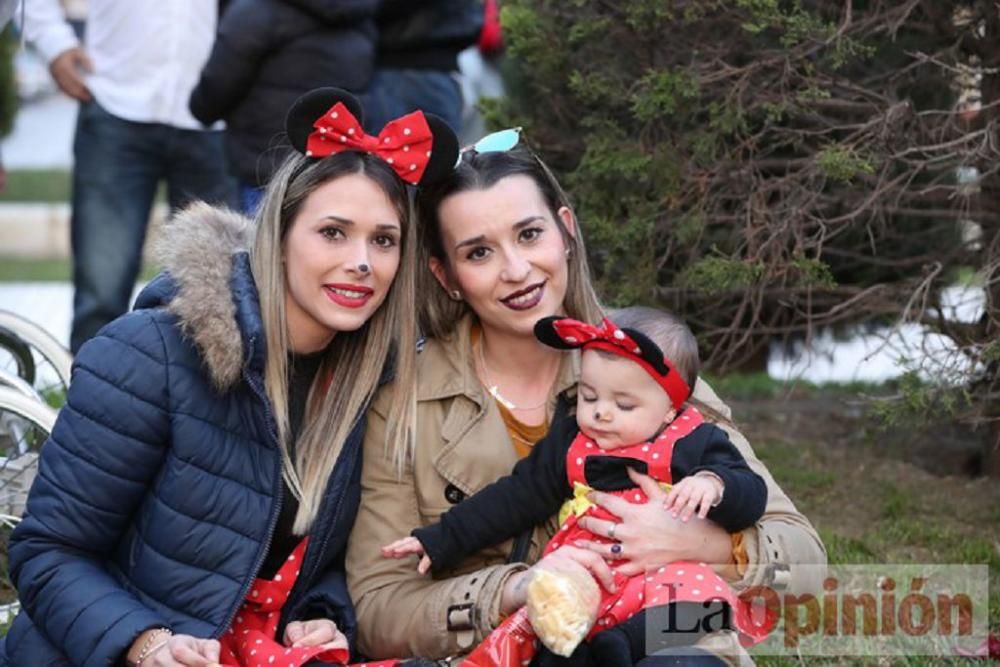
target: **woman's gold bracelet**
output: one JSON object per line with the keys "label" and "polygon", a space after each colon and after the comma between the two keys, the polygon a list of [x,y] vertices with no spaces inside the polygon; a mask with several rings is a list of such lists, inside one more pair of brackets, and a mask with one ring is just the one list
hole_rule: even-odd
{"label": "woman's gold bracelet", "polygon": [[[130,667],[142,667],[143,662],[154,653],[166,645],[173,633],[169,628],[155,628],[149,635],[143,644],[135,661],[129,663]],[[153,642],[156,638],[166,632],[168,639],[154,645]]]}

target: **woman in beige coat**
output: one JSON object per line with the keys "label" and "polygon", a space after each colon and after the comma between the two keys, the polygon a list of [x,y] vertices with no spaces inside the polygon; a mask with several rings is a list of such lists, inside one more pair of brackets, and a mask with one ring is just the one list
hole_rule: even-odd
{"label": "woman in beige coat", "polygon": [[[379,548],[416,527],[435,522],[449,507],[507,473],[545,431],[553,417],[573,405],[578,359],[538,344],[532,332],[536,320],[556,313],[595,322],[602,311],[590,283],[582,235],[563,191],[543,163],[523,147],[497,152],[465,151],[453,177],[421,195],[419,202],[423,251],[430,270],[421,295],[422,325],[430,338],[418,359],[416,440],[412,443],[386,442],[385,406],[391,401],[391,386],[378,396],[370,412],[365,440],[362,503],[347,549],[348,585],[357,609],[360,651],[371,658],[417,656],[438,659],[467,653],[507,615],[522,605],[532,568],[560,566],[567,558],[583,564],[600,580],[611,576],[595,545],[561,549],[536,564],[555,522],[469,558],[451,573],[434,579],[417,574],[415,561],[382,559]],[[648,568],[683,559],[713,562],[739,588],[761,584],[792,592],[817,586],[822,569],[796,566],[826,563],[825,551],[813,527],[785,495],[738,431],[725,427],[752,468],[767,480],[769,497],[765,515],[756,526],[732,537],[707,520],[682,523],[652,502],[626,511],[612,534],[632,562]],[[726,418],[730,411],[704,382],[698,381],[693,396]],[[735,657],[739,651],[728,636],[709,637],[701,644],[716,653]]]}

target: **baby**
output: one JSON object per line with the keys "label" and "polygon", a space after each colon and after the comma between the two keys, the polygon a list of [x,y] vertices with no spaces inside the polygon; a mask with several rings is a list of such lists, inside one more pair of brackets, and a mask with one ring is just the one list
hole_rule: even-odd
{"label": "baby", "polygon": [[[423,555],[418,569],[440,571],[455,566],[463,557],[512,537],[550,517],[563,505],[560,529],[546,547],[546,553],[581,539],[607,543],[609,557],[615,564],[628,557],[613,536],[618,517],[586,500],[589,490],[610,492],[636,504],[648,501],[629,471],[645,473],[669,489],[664,508],[686,521],[695,514],[711,519],[731,533],[750,527],[762,516],[767,498],[765,481],[751,470],[723,430],[705,422],[696,408],[686,405],[698,373],[697,341],[686,325],[669,313],[649,308],[627,308],[615,316],[622,328],[606,318],[600,328],[571,319],[547,318],[538,322],[534,330],[541,343],[560,349],[583,348],[575,418],[557,422],[510,475],[491,484],[442,515],[440,522],[413,531],[413,535],[382,548],[385,556]],[[549,649],[567,656],[585,633],[588,640],[601,631],[625,623],[645,609],[678,604],[690,609],[721,611],[719,629],[739,629],[745,641],[754,641],[761,632],[750,619],[750,610],[705,563],[678,562],[630,578],[615,571],[614,592],[602,590],[594,624],[568,645],[555,646],[539,631]],[[500,625],[481,646],[496,645],[506,637],[516,638],[503,652],[514,650],[519,660],[531,660],[534,642],[524,635],[527,613],[523,608]],[[577,524],[582,515],[613,521],[607,535],[595,535]],[[694,642],[699,633],[669,640],[676,644]],[[629,637],[635,655],[635,635],[646,630],[641,624]]]}

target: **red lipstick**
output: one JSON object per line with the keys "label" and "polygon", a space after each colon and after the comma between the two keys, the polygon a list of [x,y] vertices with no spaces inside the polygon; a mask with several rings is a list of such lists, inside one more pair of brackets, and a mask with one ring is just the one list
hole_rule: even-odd
{"label": "red lipstick", "polygon": [[330,300],[339,305],[349,308],[361,308],[369,301],[374,293],[374,290],[368,287],[360,285],[344,284],[329,284],[324,286],[326,294]]}

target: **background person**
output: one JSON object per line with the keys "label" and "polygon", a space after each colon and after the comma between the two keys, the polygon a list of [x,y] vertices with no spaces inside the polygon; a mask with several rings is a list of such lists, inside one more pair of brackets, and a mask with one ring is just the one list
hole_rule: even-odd
{"label": "background person", "polygon": [[363,99],[368,113],[368,128],[379,128],[388,120],[419,108],[443,118],[456,133],[461,133],[463,102],[461,88],[458,82],[458,55],[465,48],[476,43],[483,27],[484,11],[482,0],[425,0],[419,3],[408,0],[380,0],[377,17],[378,35],[375,73]]}
{"label": "background person", "polygon": [[[376,38],[374,20],[378,0],[352,0],[348,2],[330,2],[326,0],[231,0],[220,20],[216,42],[190,98],[191,113],[207,126],[223,118],[226,122],[225,145],[230,169],[239,179],[241,209],[252,214],[271,175],[292,149],[283,135],[284,114],[294,100],[307,91],[324,86],[334,86],[354,92],[361,91],[369,84],[374,67]],[[383,118],[373,126],[377,132],[391,119],[402,116],[404,112]]]}
{"label": "background person", "polygon": [[70,344],[73,353],[100,328],[126,311],[140,268],[143,243],[158,185],[165,181],[169,205],[175,209],[192,200],[235,205],[235,186],[224,161],[221,132],[204,129],[187,108],[187,101],[215,38],[217,3],[200,0],[89,0],[85,46],[81,45],[57,0],[26,0],[22,32],[47,61],[59,89],[80,102],[74,141],[71,241],[74,264],[74,308]]}

